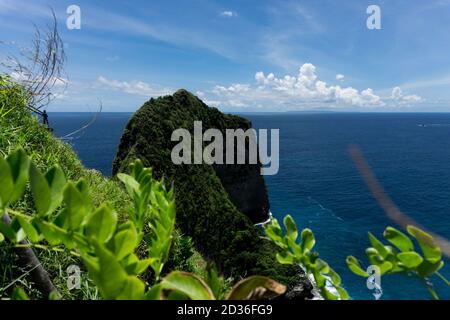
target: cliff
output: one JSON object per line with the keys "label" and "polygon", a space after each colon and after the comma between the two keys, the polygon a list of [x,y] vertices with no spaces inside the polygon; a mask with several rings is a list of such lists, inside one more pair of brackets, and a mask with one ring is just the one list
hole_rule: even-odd
{"label": "cliff", "polygon": [[192,237],[197,248],[207,257],[214,262],[224,274],[237,277],[254,274],[267,275],[287,284],[294,285],[300,282],[307,283],[301,271],[297,267],[281,265],[275,259],[276,248],[269,240],[262,239],[260,230],[253,224],[257,222],[262,222],[268,218],[269,204],[264,178],[259,173],[260,165],[210,165],[204,164],[190,165],[186,164],[174,165],[171,159],[171,151],[178,142],[171,142],[171,136],[174,130],[184,128],[193,133],[194,121],[203,121],[203,130],[214,128],[221,130],[242,128],[246,129],[251,127],[250,121],[237,116],[226,115],[214,108],[209,107],[196,97],[182,89],[173,95],[150,100],[141,107],[130,120],[124,132],[113,167],[113,175],[125,169],[129,162],[137,158],[141,159],[145,166],[152,167],[157,178],[165,178],[167,182],[174,184],[177,209],[177,223],[183,233]]}

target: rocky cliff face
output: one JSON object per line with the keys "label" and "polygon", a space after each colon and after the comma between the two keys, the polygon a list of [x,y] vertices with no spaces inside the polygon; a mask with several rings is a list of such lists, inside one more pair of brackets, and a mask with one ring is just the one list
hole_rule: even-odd
{"label": "rocky cliff face", "polygon": [[261,223],[267,221],[270,216],[269,209],[270,209],[266,186],[263,176],[260,175],[260,167],[249,165],[242,170],[241,166],[227,165],[215,165],[214,169],[230,199],[237,209],[251,219],[253,223]]}
{"label": "rocky cliff face", "polygon": [[209,128],[215,128],[220,130],[241,128],[246,129],[252,127],[249,121],[240,117],[223,114],[215,108],[210,108],[196,97],[183,89],[173,95],[150,100],[131,118],[124,132],[113,167],[113,174],[126,170],[128,163],[137,158],[141,159],[145,166],[152,167],[157,178],[165,177],[166,185],[174,184],[177,210],[177,224],[183,233],[192,237],[197,248],[208,258],[214,261],[223,274],[240,277],[255,274],[265,275],[287,284],[294,285],[305,280],[295,267],[278,264],[275,258],[276,249],[275,245],[261,237],[261,231],[253,225],[268,219],[269,203],[264,179],[260,174],[260,165],[226,165],[188,164],[174,165],[171,159],[171,151],[178,142],[171,142],[171,136],[174,130],[184,128],[193,133],[194,121],[202,121],[204,131]]}
{"label": "rocky cliff face", "polygon": [[[159,154],[162,150],[154,148],[159,145],[163,147],[164,153],[168,154],[168,144],[160,145],[161,133],[166,141],[170,143],[172,131],[168,129],[175,129],[178,122],[181,128],[192,129],[194,121],[202,121],[203,132],[209,129],[219,129],[225,137],[225,129],[241,129],[245,131],[251,128],[251,123],[246,119],[236,116],[221,114],[217,109],[208,107],[191,94],[184,90],[180,90],[172,97],[167,97],[163,104],[162,99],[152,100],[144,105],[129,123],[120,144],[118,154],[113,166],[113,175],[122,169],[124,161],[139,154],[139,158],[151,160],[155,156],[143,150],[151,149],[151,151]],[[230,165],[211,165],[229,198],[238,211],[245,214],[254,224],[268,221],[270,207],[264,178],[260,174],[261,164]],[[149,124],[135,125],[135,123],[140,123],[151,114],[163,113],[161,131],[147,128]],[[158,169],[158,162],[149,161],[148,165]],[[178,120],[171,117],[178,116],[180,112],[184,113]],[[170,156],[165,161],[171,161]],[[176,101],[181,102],[180,104],[174,103]],[[248,152],[248,145],[245,150]],[[165,103],[170,103],[166,107]]]}

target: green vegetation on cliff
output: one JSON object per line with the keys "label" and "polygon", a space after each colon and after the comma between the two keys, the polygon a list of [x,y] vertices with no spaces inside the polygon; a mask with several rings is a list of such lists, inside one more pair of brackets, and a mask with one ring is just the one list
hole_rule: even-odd
{"label": "green vegetation on cliff", "polygon": [[[88,170],[82,165],[71,146],[55,138],[48,129],[40,125],[37,118],[28,110],[23,88],[12,81],[9,77],[0,75],[0,157],[4,157],[18,148],[23,148],[40,170],[46,171],[56,164],[64,171],[67,179],[74,180],[84,179],[90,188],[94,205],[97,206],[108,201],[116,210],[122,221],[133,205],[132,201],[118,181],[111,179],[107,179],[95,170]],[[98,291],[92,282],[87,278],[86,273],[82,271],[82,285],[81,290],[68,291],[66,283],[67,279],[67,268],[73,264],[81,266],[80,259],[70,254],[68,250],[54,250],[36,249],[36,254],[52,280],[65,298],[88,299],[99,299]],[[36,298],[42,297],[35,289],[34,284],[28,281],[26,276],[28,271],[19,265],[16,254],[11,250],[12,246],[2,242],[0,246],[0,299],[9,295],[14,286],[19,284],[26,289],[27,293]],[[174,234],[172,250],[165,272],[172,270],[183,270],[198,273],[203,273],[204,261],[200,254],[192,248],[192,242],[177,230]],[[27,188],[24,198],[14,205],[14,209],[29,214],[34,213],[34,206],[29,188]]]}
{"label": "green vegetation on cliff", "polygon": [[[193,132],[194,121],[202,121],[203,129],[215,128],[223,131],[227,129],[250,128],[250,122],[238,116],[225,115],[216,109],[209,107],[196,97],[183,89],[173,95],[150,100],[131,118],[124,132],[113,168],[113,174],[123,171],[134,159],[139,159],[148,167],[152,167],[156,178],[164,178],[167,184],[173,183],[175,191],[177,207],[177,224],[184,233],[192,237],[197,248],[206,256],[215,262],[224,274],[236,277],[258,274],[268,276],[285,284],[295,284],[301,282],[302,274],[298,267],[279,264],[275,258],[276,246],[268,240],[262,238],[262,233],[247,216],[238,210],[231,200],[213,166],[205,164],[197,165],[175,165],[171,160],[171,152],[176,143],[171,141],[171,136],[174,130],[183,128]],[[249,170],[247,165],[239,165],[244,172]]]}

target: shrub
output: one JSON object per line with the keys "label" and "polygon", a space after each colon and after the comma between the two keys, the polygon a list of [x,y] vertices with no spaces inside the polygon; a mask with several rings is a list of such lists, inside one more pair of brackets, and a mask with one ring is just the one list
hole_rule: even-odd
{"label": "shrub", "polygon": [[[3,182],[0,186],[0,212],[13,216],[11,223],[0,222],[1,243],[6,240],[18,246],[37,246],[44,240],[50,245],[49,249],[57,250],[56,246],[64,246],[74,255],[80,256],[92,280],[98,288],[102,297],[106,299],[194,299],[209,300],[220,294],[220,281],[215,271],[209,271],[204,280],[193,274],[175,271],[162,278],[161,273],[169,255],[175,226],[175,202],[173,190],[167,190],[163,182],[154,180],[150,169],[144,168],[140,160],[130,164],[130,174],[121,174],[117,177],[124,183],[134,205],[125,221],[119,222],[115,208],[108,203],[104,203],[97,207],[93,203],[89,187],[83,179],[76,182],[67,181],[63,172],[57,165],[43,174],[27,156],[23,150],[19,149],[4,159],[0,156],[0,177]],[[228,299],[244,299],[263,296],[267,293],[280,294],[285,291],[286,287],[266,277],[253,276],[238,283],[227,295]],[[21,198],[29,180],[36,212],[31,216],[10,207]],[[155,274],[155,282],[149,288],[139,277],[147,268],[151,268]],[[147,257],[141,260],[136,254],[137,249],[143,240],[147,246]],[[11,296],[16,299],[27,299],[24,291],[16,289]],[[150,234],[144,234],[144,224],[149,221]],[[54,299],[60,297],[52,291],[49,298]],[[24,238],[28,238],[29,242],[23,243]]]}

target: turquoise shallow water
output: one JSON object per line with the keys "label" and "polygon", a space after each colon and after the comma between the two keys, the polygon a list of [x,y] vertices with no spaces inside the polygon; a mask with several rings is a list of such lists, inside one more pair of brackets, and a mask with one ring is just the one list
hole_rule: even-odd
{"label": "turquoise shallow water", "polygon": [[[369,230],[380,237],[385,227],[393,224],[384,214],[367,190],[352,163],[348,153],[348,145],[359,144],[378,178],[399,207],[424,226],[450,239],[450,114],[392,114],[304,113],[298,114],[264,115],[246,114],[256,128],[280,129],[280,170],[277,175],[266,177],[273,214],[280,219],[287,213],[292,214],[301,228],[308,227],[314,230],[317,241],[317,249],[323,258],[342,275],[344,284],[354,299],[373,299],[372,292],[366,288],[365,279],[357,277],[347,270],[344,259],[350,254],[364,258],[364,249],[369,246],[366,234]],[[130,114],[104,113],[95,124],[71,141],[84,164],[88,167],[97,169],[109,176],[111,165],[121,134]],[[383,299],[423,299],[429,297],[428,293],[416,279],[403,276],[389,276],[382,279]],[[89,120],[89,114],[60,113],[50,115],[57,136],[62,136],[76,129]],[[441,298],[450,300],[450,290],[437,279],[432,279]],[[450,278],[450,264],[441,272]]]}

